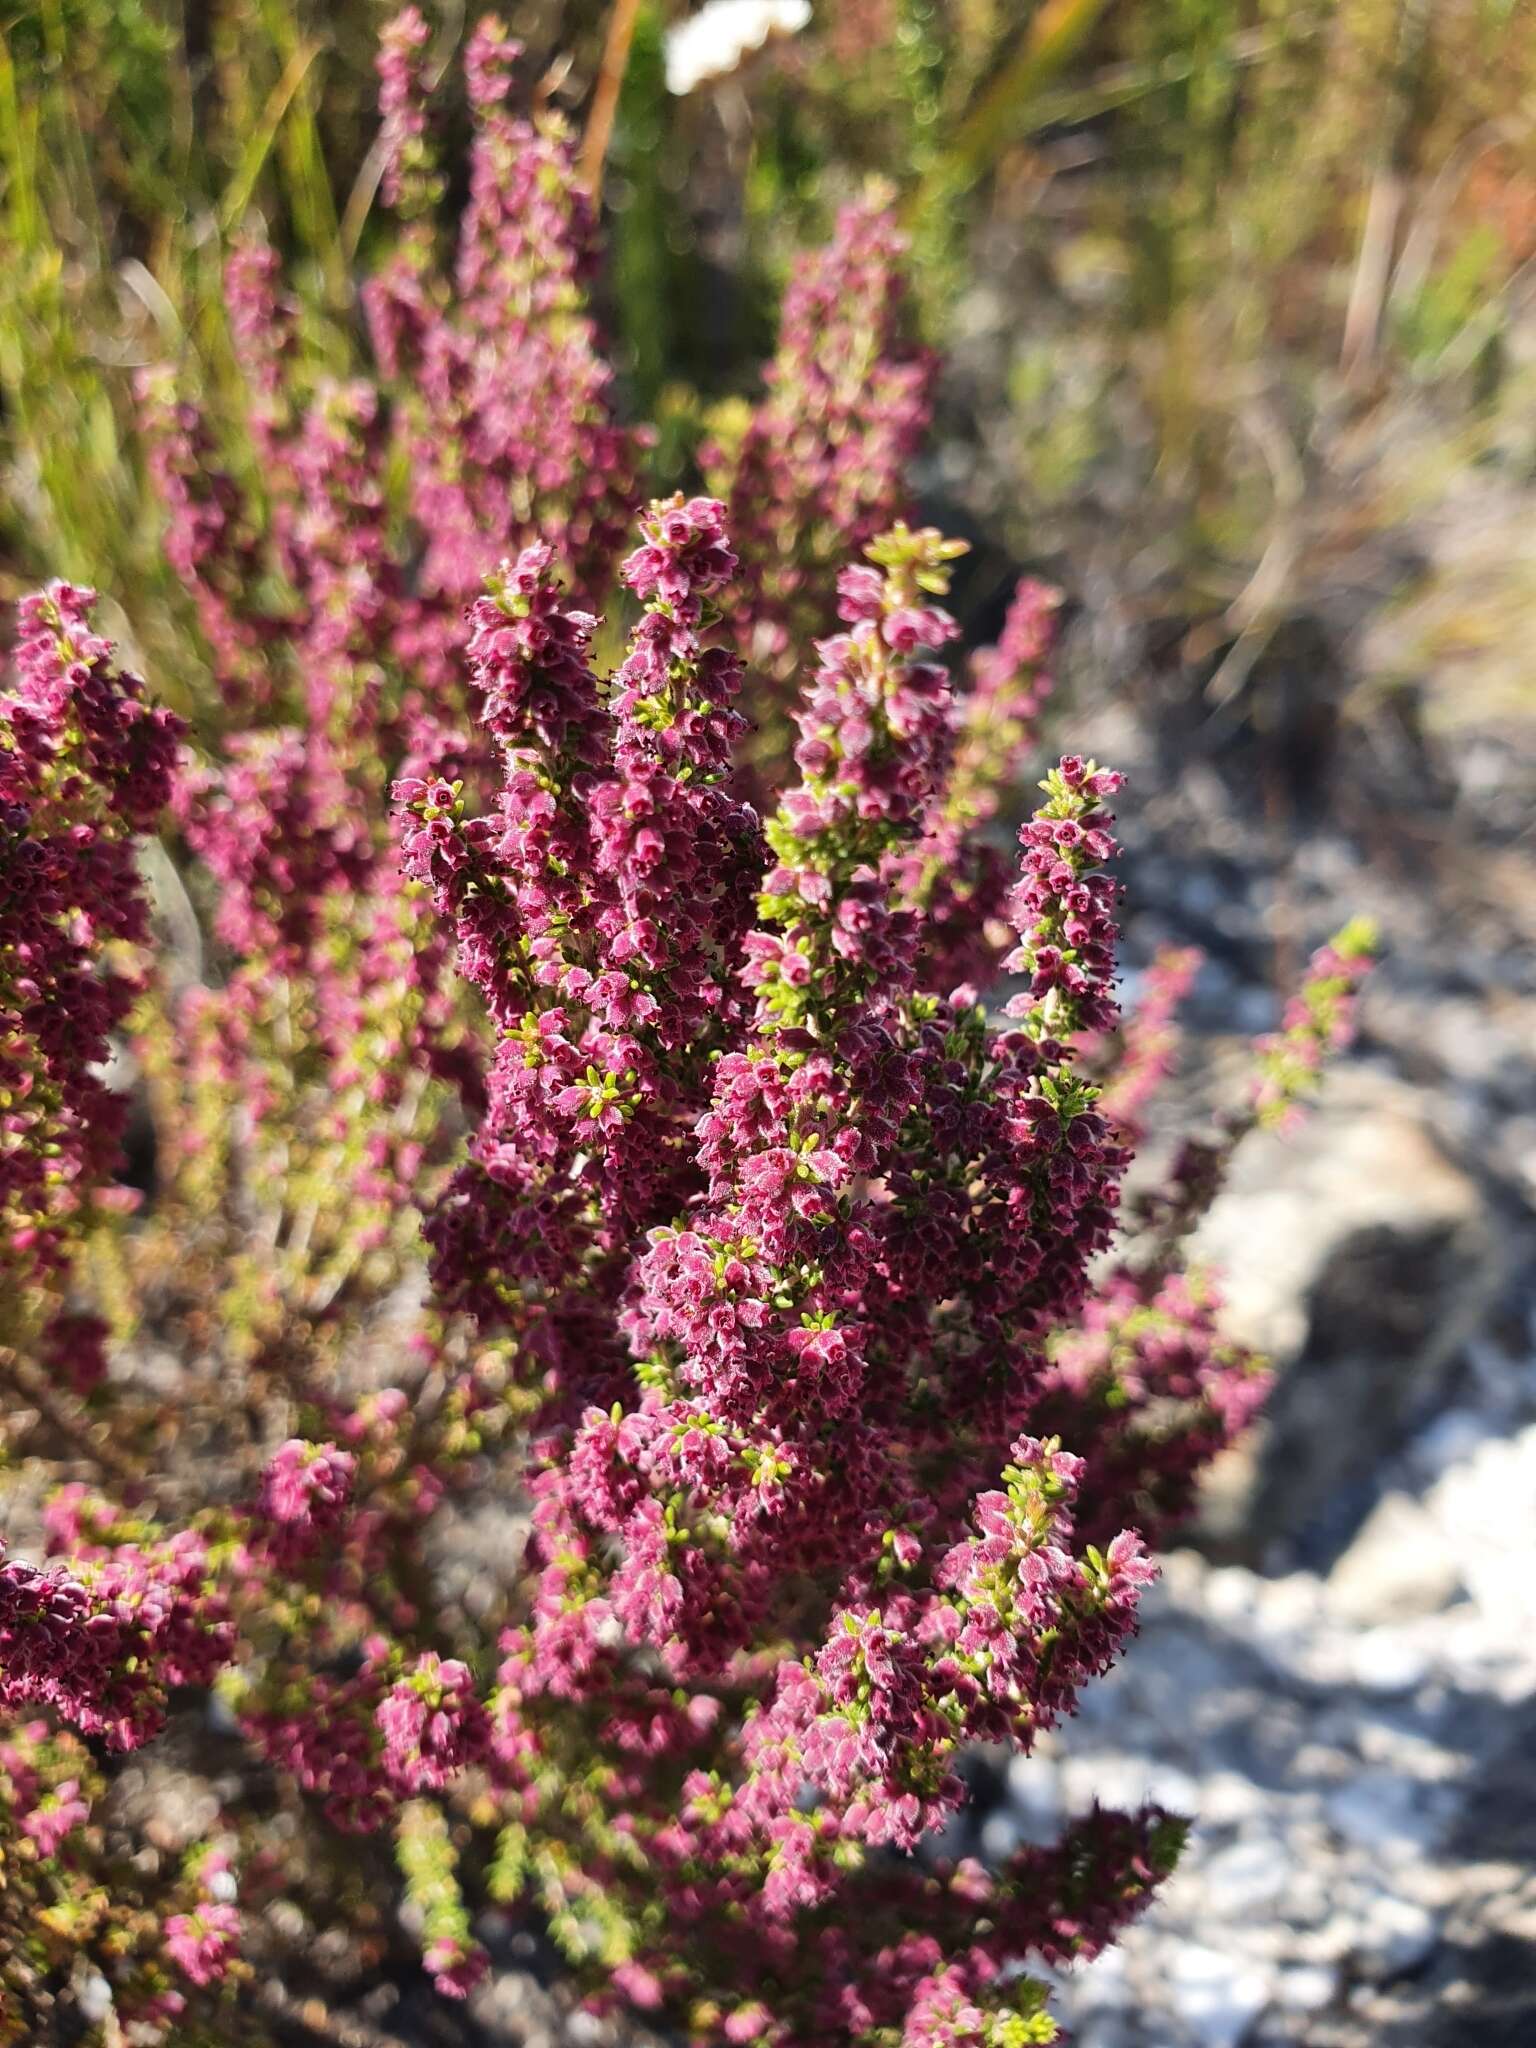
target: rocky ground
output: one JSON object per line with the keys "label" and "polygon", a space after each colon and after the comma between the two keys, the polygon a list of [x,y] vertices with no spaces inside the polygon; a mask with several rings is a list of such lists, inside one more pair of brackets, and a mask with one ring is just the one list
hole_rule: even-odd
{"label": "rocky ground", "polygon": [[1170,1557],[1140,1638],[1116,1673],[1086,1696],[1078,1718],[1034,1758],[1016,1765],[981,1831],[983,1847],[1000,1847],[1097,1798],[1116,1804],[1154,1797],[1196,1817],[1184,1862],[1159,1903],[1118,1949],[1061,1984],[1060,2006],[1082,2048],[1388,2048],[1486,2048],[1535,2040],[1536,1810],[1528,1776],[1536,1733],[1536,1584],[1530,1565],[1536,1490],[1536,1367],[1485,1342],[1476,1351],[1483,1400],[1448,1410],[1391,1465],[1388,1487],[1332,1570],[1269,1575],[1181,1551]]}

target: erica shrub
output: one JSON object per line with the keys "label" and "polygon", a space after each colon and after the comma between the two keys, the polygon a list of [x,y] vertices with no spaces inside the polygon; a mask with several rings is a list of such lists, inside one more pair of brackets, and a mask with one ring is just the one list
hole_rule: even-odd
{"label": "erica shrub", "polygon": [[[0,722],[0,1176],[11,1545],[0,1561],[0,2040],[260,2041],[311,1988],[375,1989],[406,1934],[444,1997],[468,1997],[513,1920],[548,1929],[580,1989],[703,2041],[1019,2044],[1056,2038],[1032,1964],[1091,1956],[1143,1905],[1179,1850],[1178,1818],[1101,1810],[988,1868],[944,1848],[972,1745],[1026,1752],[1123,1649],[1158,1539],[1263,1393],[1260,1365],[1222,1338],[1210,1282],[1185,1270],[1184,1243],[1249,1127],[1289,1115],[1347,1032],[1366,939],[1341,934],[1256,1062],[1252,1100],[1192,1139],[1122,1219],[1118,1194],[1193,963],[1164,960],[1136,1017],[1116,1012],[1115,773],[1070,755],[1048,770],[1011,860],[985,832],[1037,741],[1056,599],[1023,584],[997,648],[956,664],[947,542],[895,517],[929,372],[888,323],[899,251],[887,221],[856,211],[799,280],[761,416],[711,456],[722,495],[639,502],[640,436],[619,422],[583,295],[592,230],[558,125],[511,112],[512,45],[485,23],[467,52],[477,142],[451,282],[440,265],[419,19],[391,28],[381,62],[396,250],[368,290],[378,381],[304,391],[276,264],[247,250],[230,284],[268,503],[249,505],[169,372],[146,381],[174,563],[192,590],[227,712],[190,745],[91,627],[91,594],[61,584],[24,606]],[[148,1199],[132,1217],[116,1180],[124,1101],[102,1078],[109,1044],[136,1073],[156,1139]],[[133,1768],[201,1788],[182,1822],[146,1806]],[[203,908],[208,964],[164,939]]]}

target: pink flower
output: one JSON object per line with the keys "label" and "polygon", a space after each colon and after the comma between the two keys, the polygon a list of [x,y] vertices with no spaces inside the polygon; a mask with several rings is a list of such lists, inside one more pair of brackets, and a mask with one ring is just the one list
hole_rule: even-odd
{"label": "pink flower", "polygon": [[256,1514],[266,1527],[258,1531],[276,1556],[286,1563],[295,1563],[315,1552],[342,1527],[350,1502],[356,1471],[356,1457],[332,1444],[315,1444],[293,1438],[280,1447],[263,1472]]}
{"label": "pink flower", "polygon": [[489,1968],[489,1958],[485,1950],[474,1944],[466,1944],[454,1938],[444,1937],[431,1942],[424,1953],[424,1963],[438,1992],[443,1996],[458,2000],[466,1999],[485,1976]]}
{"label": "pink flower", "polygon": [[165,1923],[166,1953],[177,1967],[195,1985],[203,1989],[223,1980],[238,1949],[241,1931],[240,1915],[233,1906],[206,1899],[193,1914],[171,1916]]}
{"label": "pink flower", "polygon": [[424,1652],[408,1675],[391,1686],[377,1709],[377,1723],[384,1737],[383,1771],[393,1787],[407,1796],[440,1789],[468,1764],[477,1760],[485,1746],[489,1724],[474,1691],[471,1673],[463,1663]]}
{"label": "pink flower", "polygon": [[89,1819],[91,1808],[81,1795],[78,1780],[71,1778],[60,1783],[22,1814],[20,1822],[22,1831],[36,1846],[40,1857],[53,1857],[69,1835]]}

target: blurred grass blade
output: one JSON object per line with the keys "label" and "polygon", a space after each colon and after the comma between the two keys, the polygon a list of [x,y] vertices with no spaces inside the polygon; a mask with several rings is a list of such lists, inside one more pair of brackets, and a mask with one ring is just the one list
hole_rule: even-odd
{"label": "blurred grass blade", "polygon": [[244,215],[285,118],[319,51],[319,44],[311,43],[298,45],[289,56],[280,79],[269,96],[263,115],[248,141],[239,168],[227,192],[220,213],[221,230],[227,235],[235,229]]}
{"label": "blurred grass blade", "polygon": [[594,198],[598,197],[611,133],[628,67],[630,51],[640,10],[640,0],[616,0],[611,16],[599,75],[580,156],[581,181]]}
{"label": "blurred grass blade", "polygon": [[7,170],[7,208],[14,255],[35,253],[41,241],[41,218],[38,205],[36,176],[39,105],[35,99],[23,113],[17,88],[16,72],[7,41],[0,37],[0,159]]}
{"label": "blurred grass blade", "polygon": [[[292,92],[290,105],[277,127],[277,147],[283,166],[295,229],[320,268],[327,294],[335,305],[344,305],[348,296],[348,272],[339,219],[318,119],[315,86],[324,67],[312,71],[311,62],[306,62]],[[283,0],[263,0],[262,15],[274,48],[292,64],[303,49],[292,12]]]}
{"label": "blurred grass blade", "polygon": [[343,210],[340,232],[342,251],[349,266],[356,257],[367,222],[377,196],[390,151],[390,137],[382,133],[375,138],[357,174]]}
{"label": "blurred grass blade", "polygon": [[955,191],[981,177],[1022,129],[1038,97],[1055,80],[1106,11],[1110,0],[1045,0],[1024,31],[1018,45],[960,123],[954,140],[918,197],[922,205],[930,181]]}

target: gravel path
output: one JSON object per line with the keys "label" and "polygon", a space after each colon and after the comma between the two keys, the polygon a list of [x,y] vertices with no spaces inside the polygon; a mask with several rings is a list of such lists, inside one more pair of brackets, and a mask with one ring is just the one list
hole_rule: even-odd
{"label": "gravel path", "polygon": [[1084,2048],[1491,2048],[1536,2043],[1536,1421],[1536,1363],[1482,1348],[1478,1405],[1447,1412],[1409,1448],[1375,1510],[1327,1577],[1304,1571],[1273,1579],[1181,1551],[1170,1556],[1138,1641],[1116,1671],[1085,1695],[1079,1717],[1009,1774],[1005,1795],[981,1826],[981,1848],[999,1850],[1091,1802],[1127,1803],[1151,1796],[1198,1816],[1185,1859],[1157,1905],[1116,1951],[1061,1981],[1058,2008]]}

